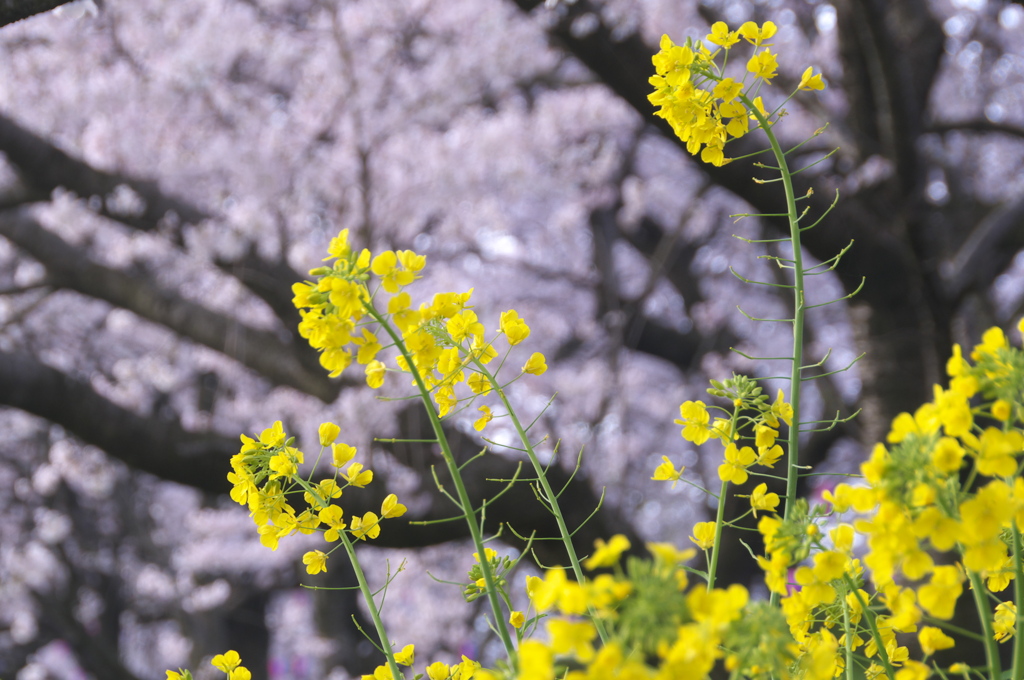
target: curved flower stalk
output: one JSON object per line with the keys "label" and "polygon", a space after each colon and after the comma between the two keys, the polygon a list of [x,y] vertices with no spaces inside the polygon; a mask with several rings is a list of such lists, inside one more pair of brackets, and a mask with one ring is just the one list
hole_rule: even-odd
{"label": "curved flower stalk", "polygon": [[[786,494],[783,509],[788,518],[797,508],[796,490],[799,472],[799,434],[814,426],[801,420],[801,384],[822,374],[812,374],[824,361],[805,366],[803,356],[804,319],[810,306],[806,303],[805,278],[834,270],[843,253],[817,267],[805,268],[802,261],[801,233],[821,223],[801,224],[807,214],[798,212],[787,156],[773,130],[785,112],[780,105],[768,111],[760,93],[777,76],[778,62],[770,41],[778,30],[771,21],[759,26],[749,21],[733,31],[723,22],[715,23],[705,43],[674,44],[668,36],[662,37],[660,50],[653,59],[657,74],[649,80],[656,90],[648,97],[691,152],[716,167],[733,161],[725,155],[727,143],[758,129],[764,132],[777,165],[757,165],[777,172],[779,176],[761,182],[781,182],[790,237],[749,242],[758,243],[789,242],[792,257],[767,256],[782,268],[791,271],[791,283],[782,285],[750,280],[733,272],[742,281],[787,288],[793,296],[793,317],[785,319],[751,319],[789,323],[792,329],[792,354],[787,357],[746,357],[750,359],[782,359],[790,363],[788,398],[780,389],[773,403],[756,382],[744,376],[713,382],[709,394],[730,401],[730,407],[708,406],[702,401],[687,401],[679,407],[683,438],[699,446],[714,438],[724,447],[724,461],[718,470],[721,481],[715,523],[697,526],[692,540],[709,554],[706,577],[709,587],[714,585],[722,529],[726,524],[724,501],[730,487],[746,485],[751,475],[764,474],[785,457]],[[766,486],[756,486],[750,495],[752,513],[775,510],[782,499],[768,491]],[[728,61],[736,45],[745,43],[753,47],[740,77],[729,76]],[[809,67],[803,73],[796,91],[824,89],[823,78]],[[668,458],[655,472],[654,480],[686,481]],[[784,440],[780,438],[781,423],[789,430]],[[836,425],[837,419],[824,424],[825,428]],[[722,415],[713,418],[712,410]]]}
{"label": "curved flower stalk", "polygon": [[[488,555],[474,565],[466,595],[469,600],[485,594],[492,608],[492,626],[505,646],[510,668],[517,668],[517,650],[510,631],[518,627],[502,575],[515,565],[508,558],[498,559],[486,547],[481,525],[488,500],[479,509],[473,506],[441,425],[443,418],[492,393],[506,412],[496,414],[489,405],[480,405],[474,427],[482,432],[494,417],[509,417],[535,470],[542,500],[557,519],[572,567],[580,580],[584,577],[555,494],[551,489],[529,437],[505,395],[509,382],[499,382],[498,373],[508,357],[507,351],[496,368],[488,368],[499,355],[495,342],[503,336],[510,350],[530,337],[530,328],[514,309],[502,313],[496,336],[488,340],[484,326],[470,305],[472,290],[462,293],[441,293],[415,308],[406,287],[419,278],[426,258],[409,251],[386,251],[374,256],[366,249],[357,253],[350,247],[345,229],[328,246],[330,264],[309,273],[317,280],[293,285],[294,303],[303,317],[298,330],[320,353],[321,365],[336,377],[355,363],[364,366],[366,382],[374,390],[383,386],[390,372],[409,376],[423,403],[455,488],[450,496],[463,515],[469,527],[477,555]],[[297,475],[304,456],[285,439],[279,423],[255,440],[243,437],[243,450],[233,460],[233,499],[249,506],[265,544],[275,548],[278,538],[296,532],[322,531],[329,542],[340,541],[359,574],[352,542],[378,536],[382,520],[399,516],[406,511],[393,495],[387,498],[379,516],[372,512],[345,523],[340,505],[331,502],[348,486],[362,486],[372,481],[372,472],[352,460],[354,448],[333,442],[341,430],[331,423],[321,427],[321,446],[330,446],[336,476],[316,484]],[[382,650],[390,663],[377,671],[400,677],[390,645],[371,603]],[[541,353],[533,352],[513,380],[546,372],[546,360]],[[310,551],[302,559],[311,575],[325,569],[330,552]],[[281,499],[289,492],[302,492],[310,509],[298,512]],[[459,665],[460,675],[470,668]]]}

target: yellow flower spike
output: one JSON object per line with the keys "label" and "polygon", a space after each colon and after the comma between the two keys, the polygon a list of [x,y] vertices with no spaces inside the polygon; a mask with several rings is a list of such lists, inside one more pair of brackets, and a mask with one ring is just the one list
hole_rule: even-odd
{"label": "yellow flower spike", "polygon": [[321,446],[324,447],[331,445],[340,433],[340,427],[333,423],[327,422],[320,425],[318,432]]}
{"label": "yellow flower spike", "polygon": [[306,565],[307,574],[314,575],[321,572],[327,572],[326,563],[327,555],[320,550],[313,550],[305,553],[301,561]]}
{"label": "yellow flower spike", "polygon": [[663,462],[655,469],[654,474],[651,479],[655,481],[672,481],[672,488],[674,489],[686,468],[684,467],[677,469],[668,457],[663,455],[662,458]]}
{"label": "yellow flower spike", "polygon": [[399,502],[397,496],[394,494],[389,494],[382,503],[381,510],[381,514],[382,518],[396,518],[404,515],[407,511],[407,507]]}
{"label": "yellow flower spike", "polygon": [[337,468],[340,468],[353,459],[357,452],[356,448],[343,443],[332,444],[332,465]]}
{"label": "yellow flower spike", "polygon": [[712,521],[709,522],[703,522],[695,524],[693,530],[693,535],[689,537],[691,541],[695,543],[700,549],[707,550],[714,547],[716,527],[716,523]]}
{"label": "yellow flower spike", "polygon": [[523,373],[527,373],[539,376],[546,372],[547,366],[544,355],[538,352],[534,352],[531,356],[522,369]]}
{"label": "yellow flower spike", "polygon": [[813,69],[812,67],[808,67],[803,73],[800,81],[798,87],[799,90],[809,91],[814,90],[822,90],[826,87],[820,73],[812,75]]}
{"label": "yellow flower spike", "polygon": [[493,417],[491,410],[488,406],[484,405],[478,409],[483,415],[475,421],[473,426],[476,431],[482,431],[491,420]]}
{"label": "yellow flower spike", "polygon": [[415,657],[415,651],[413,643],[404,646],[401,651],[394,654],[395,662],[401,665],[410,666],[414,663]]}
{"label": "yellow flower spike", "polygon": [[373,470],[365,469],[361,463],[354,462],[349,465],[346,471],[342,476],[350,485],[362,488],[372,482],[373,476]]}

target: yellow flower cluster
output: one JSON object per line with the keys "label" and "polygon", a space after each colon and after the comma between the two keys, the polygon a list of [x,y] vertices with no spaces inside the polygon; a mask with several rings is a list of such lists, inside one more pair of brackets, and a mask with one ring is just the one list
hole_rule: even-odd
{"label": "yellow flower cluster", "polygon": [[[652,59],[657,73],[649,81],[656,91],[648,96],[650,102],[660,109],[655,113],[666,120],[691,154],[700,155],[702,161],[718,166],[730,162],[723,152],[727,141],[747,135],[754,120],[756,129],[771,118],[760,97],[755,96],[757,88],[777,76],[777,55],[771,52],[769,41],[777,31],[775,24],[769,21],[759,26],[748,21],[732,32],[724,22],[716,22],[705,39],[719,48],[714,51],[700,42],[677,46],[666,34],[661,38],[660,50]],[[724,60],[721,67],[715,62],[720,54],[728,55],[730,49],[742,39],[754,46],[754,52],[747,62],[743,78],[739,81],[724,75]],[[824,88],[822,77],[808,68],[803,74],[798,89],[819,90]]]}
{"label": "yellow flower cluster", "polygon": [[[353,460],[357,452],[354,447],[335,441],[341,430],[335,423],[323,423],[319,429],[320,445],[331,449],[331,464],[335,471],[333,476],[314,483],[298,475],[298,467],[304,460],[303,452],[292,446],[293,440],[287,436],[279,420],[255,439],[241,435],[242,448],[231,460],[232,471],[227,478],[233,485],[230,495],[233,500],[248,507],[258,530],[262,544],[276,551],[280,538],[299,532],[307,535],[320,530],[329,544],[338,541],[344,532],[353,539],[363,540],[376,538],[380,533],[380,524],[384,519],[400,517],[407,511],[394,494],[388,495],[383,501],[379,515],[373,512],[353,517],[346,523],[341,506],[331,501],[342,496],[343,490],[349,487],[363,488],[373,480],[373,472]],[[308,574],[315,574],[326,570],[327,553],[315,549],[306,553],[303,558]],[[301,493],[306,506],[300,513],[288,500],[288,496]]]}
{"label": "yellow flower cluster", "polygon": [[[617,565],[623,552],[630,547],[627,538],[615,535],[608,542],[597,540],[588,568],[615,567],[616,575],[602,573],[582,584],[570,579],[563,568],[548,569],[543,577],[527,576],[527,591],[534,616],[524,617],[527,634],[544,621],[547,640],[527,639],[520,644],[519,678],[590,680],[621,677],[639,679],[706,677],[718,662],[729,656],[725,643],[750,600],[746,589],[738,585],[709,590],[702,584],[690,588],[684,563],[695,555],[695,550],[679,550],[669,544],[647,544],[652,560],[631,559],[625,572]],[[597,621],[608,631],[608,642],[599,645]],[[588,616],[588,612],[596,613],[596,620]]]}
{"label": "yellow flower cluster", "polygon": [[[840,484],[823,495],[835,513],[858,512],[853,524],[839,524],[824,541],[811,518],[783,520],[764,516],[759,525],[768,554],[760,560],[769,590],[784,596],[780,602],[796,642],[801,643],[841,621],[844,607],[853,625],[859,625],[868,607],[884,612],[872,615],[889,665],[903,667],[898,677],[928,677],[929,667],[909,659],[909,649],[898,641],[897,634],[917,633],[919,646],[927,654],[954,646],[954,639],[937,626],[918,626],[927,617],[934,622],[950,621],[968,580],[972,588],[986,588],[994,599],[1016,577],[1014,550],[1021,551],[1020,527],[1024,524],[1024,479],[1020,475],[1020,458],[1024,451],[1024,351],[1011,345],[1000,328],[989,329],[966,360],[957,345],[947,366],[949,388],[934,387],[934,399],[911,414],[903,413],[895,417],[885,445],[878,444],[861,468],[866,485]],[[1011,600],[993,607],[987,624],[997,642],[1015,635],[1016,607]],[[861,625],[851,644],[873,662],[867,672],[868,678],[883,672],[878,640]],[[867,551],[860,560],[853,555],[857,533],[866,538]],[[794,571],[795,589],[786,574],[814,551],[812,565],[802,564]],[[874,588],[872,595],[861,588],[868,568]],[[933,553],[954,553],[936,565]],[[1024,334],[1024,318],[1017,327]]]}
{"label": "yellow flower cluster", "polygon": [[[434,294],[432,301],[414,308],[410,294],[402,289],[418,279],[427,259],[411,251],[386,251],[374,256],[366,248],[357,253],[348,244],[348,230],[343,230],[331,242],[328,249],[333,264],[310,271],[316,281],[293,284],[293,303],[301,312],[300,335],[320,352],[320,363],[336,378],[354,362],[364,366],[367,384],[374,389],[383,386],[387,372],[397,370],[418,375],[433,394],[440,416],[446,416],[458,402],[454,386],[465,381],[473,395],[486,394],[493,388],[489,379],[474,367],[490,363],[498,354],[491,342],[485,339],[485,328],[469,305],[472,292]],[[520,344],[530,335],[530,328],[514,309],[501,314],[498,332],[505,335],[510,347]],[[522,368],[522,373],[541,375],[548,369],[543,354],[533,353]],[[389,345],[399,348],[392,368],[378,358],[378,354]],[[480,431],[493,416],[488,407],[476,424]],[[377,299],[381,290],[388,295],[386,302]]]}
{"label": "yellow flower cluster", "polygon": [[[227,680],[250,680],[252,676],[251,672],[241,664],[240,656],[235,650],[230,650],[224,653],[216,655],[211,661],[211,665],[220,670],[226,673]],[[165,680],[192,680],[193,677],[190,671],[181,669],[177,671],[167,670]]]}

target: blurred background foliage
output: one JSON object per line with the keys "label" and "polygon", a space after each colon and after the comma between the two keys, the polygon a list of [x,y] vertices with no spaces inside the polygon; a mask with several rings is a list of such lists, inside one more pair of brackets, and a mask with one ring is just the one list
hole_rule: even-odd
{"label": "blurred background foliage", "polygon": [[[771,281],[780,276],[734,235],[768,239],[781,234],[777,221],[729,218],[739,212],[780,213],[781,195],[745,160],[718,169],[697,165],[651,114],[647,80],[660,34],[701,39],[716,20],[776,22],[781,91],[792,89],[806,65],[825,72],[828,90],[795,97],[779,133],[794,145],[828,122],[828,129],[796,154],[797,167],[838,146],[834,156],[797,176],[799,195],[813,186],[812,212],[842,196],[833,216],[805,237],[806,256],[822,262],[853,241],[837,272],[814,280],[811,303],[843,297],[867,281],[852,302],[821,308],[810,316],[810,353],[832,371],[867,353],[853,369],[813,382],[809,409],[818,418],[864,410],[853,422],[806,437],[803,461],[823,472],[850,472],[897,412],[916,408],[941,378],[950,344],[1021,316],[1024,299],[1024,7],[1000,0],[582,0],[543,5],[537,0],[99,0],[11,23],[0,30],[0,423],[0,675],[25,680],[162,678],[164,668],[203,665],[213,653],[236,648],[256,678],[345,678],[369,671],[378,661],[352,621],[363,616],[350,591],[304,591],[295,584],[348,585],[344,568],[308,578],[297,559],[315,537],[285,541],[276,553],[261,548],[246,513],[226,499],[228,462],[242,432],[255,433],[278,419],[312,452],[319,422],[333,420],[374,468],[381,483],[350,499],[352,513],[397,492],[416,521],[451,514],[429,473],[438,458],[430,447],[374,444],[373,438],[417,437],[425,422],[400,402],[378,402],[357,374],[331,381],[295,331],[290,285],[319,263],[329,238],[346,227],[359,247],[415,250],[428,256],[426,276],[411,289],[415,300],[473,286],[477,312],[492,330],[502,309],[516,308],[535,331],[522,351],[545,351],[552,369],[541,378],[516,383],[511,395],[528,419],[558,394],[539,422],[555,478],[567,482],[581,450],[581,467],[563,497],[577,524],[603,503],[577,536],[582,553],[611,532],[684,545],[693,523],[709,518],[708,501],[692,487],[651,483],[652,470],[667,454],[700,484],[714,478],[720,452],[692,449],[672,423],[683,400],[704,398],[708,379],[736,371],[770,379],[779,368],[729,351],[777,357],[788,353],[785,326],[753,323],[742,316],[786,317],[787,301],[770,289],[743,285],[728,270]],[[490,658],[489,635],[477,607],[429,577],[461,581],[472,560],[461,525],[394,522],[363,553],[379,583],[405,560],[384,610],[400,643],[416,642],[419,659]],[[524,483],[487,515],[509,551],[523,547],[514,534],[555,535],[553,524]],[[469,469],[474,495],[482,499],[515,470],[515,457],[495,451]],[[448,421],[461,455],[473,455],[484,445],[471,426],[474,409]],[[741,546],[721,577],[755,585],[759,575]],[[4,24],[60,3],[12,2]],[[545,542],[536,556],[550,566],[562,558]],[[737,156],[761,143],[754,134],[730,150]],[[487,436],[511,441],[495,420]]]}

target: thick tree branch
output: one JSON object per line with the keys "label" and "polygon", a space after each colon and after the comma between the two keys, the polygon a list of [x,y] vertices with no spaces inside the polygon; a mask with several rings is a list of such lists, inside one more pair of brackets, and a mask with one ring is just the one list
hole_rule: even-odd
{"label": "thick tree branch", "polygon": [[[63,187],[84,198],[95,196],[100,198],[99,214],[137,230],[151,232],[167,227],[170,239],[180,247],[183,243],[180,225],[201,222],[216,215],[187,201],[164,193],[156,182],[98,170],[58,148],[51,142],[27,129],[12,119],[0,113],[0,150],[19,172],[20,178],[30,195],[22,198],[47,198],[56,188]],[[294,329],[298,322],[297,314],[291,304],[290,285],[305,278],[282,261],[267,261],[251,248],[239,261],[217,260],[216,265],[237,279],[270,306],[286,328]],[[126,188],[142,200],[141,210],[124,212],[115,197]],[[310,352],[299,350],[303,363],[316,365],[315,357]]]}
{"label": "thick tree branch", "polygon": [[292,345],[284,343],[274,333],[256,329],[157,287],[150,281],[102,266],[82,255],[81,251],[41,226],[24,208],[0,214],[0,234],[41,262],[47,268],[52,285],[73,290],[131,311],[141,317],[165,326],[180,335],[218,351],[252,369],[276,384],[290,386],[330,403],[340,391],[339,383],[330,380],[322,370],[311,370],[298,361]]}
{"label": "thick tree branch", "polygon": [[84,442],[94,445],[134,469],[213,493],[223,493],[229,488],[225,479],[228,468],[228,458],[238,450],[238,439],[209,433],[187,432],[176,422],[142,417],[96,393],[88,382],[67,375],[41,363],[33,357],[0,352],[0,404],[19,409],[61,426]]}
{"label": "thick tree branch", "polygon": [[[191,204],[163,193],[156,182],[132,178],[99,170],[61,150],[45,139],[23,127],[9,117],[0,114],[0,150],[19,171],[23,182],[30,187],[47,194],[61,186],[84,198],[96,196],[101,198],[100,214],[138,230],[155,231],[164,223],[175,225],[200,222],[211,217],[211,214]],[[129,189],[143,202],[137,210],[123,210],[116,199],[120,186]],[[176,228],[173,235],[180,245],[181,231]]]}
{"label": "thick tree branch", "polygon": [[1024,196],[996,208],[978,224],[960,248],[948,266],[946,281],[948,295],[952,300],[959,301],[970,291],[985,290],[1010,266],[1018,252],[1024,248]]}
{"label": "thick tree branch", "polygon": [[5,26],[40,13],[48,12],[73,0],[0,0],[0,27]]}

